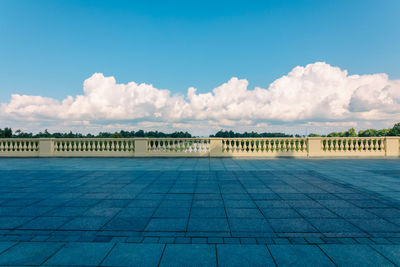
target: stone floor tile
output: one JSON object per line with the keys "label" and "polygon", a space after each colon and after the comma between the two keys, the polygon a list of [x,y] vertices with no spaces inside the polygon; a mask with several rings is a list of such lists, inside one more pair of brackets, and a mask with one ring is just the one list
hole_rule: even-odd
{"label": "stone floor tile", "polygon": [[265,218],[270,219],[279,219],[296,218],[300,218],[300,215],[294,209],[290,208],[262,208],[262,212]]}
{"label": "stone floor tile", "polygon": [[239,238],[231,237],[227,237],[225,238],[224,239],[224,244],[240,244],[240,240]]}
{"label": "stone floor tile", "polygon": [[105,266],[155,266],[159,263],[165,244],[145,244],[123,243],[118,243],[111,251],[100,265]]}
{"label": "stone floor tile", "polygon": [[223,208],[216,208],[192,207],[190,214],[190,217],[193,218],[225,218],[226,216],[225,209]]}
{"label": "stone floor tile", "polygon": [[294,218],[290,219],[268,219],[268,221],[271,225],[275,232],[287,232],[291,233],[298,232],[303,232],[308,233],[313,232],[317,232],[317,230],[308,222],[304,219],[300,218]]}
{"label": "stone floor tile", "polygon": [[63,225],[58,229],[69,230],[100,230],[106,223],[109,219],[108,217],[76,217]]}
{"label": "stone floor tile", "polygon": [[167,244],[160,263],[160,266],[217,266],[216,256],[215,245],[199,244]]}
{"label": "stone floor tile", "polygon": [[184,231],[186,230],[187,218],[152,218],[145,229],[145,231]]}
{"label": "stone floor tile", "polygon": [[398,266],[400,266],[400,245],[371,245],[372,247],[392,262]]}
{"label": "stone floor tile", "polygon": [[86,243],[72,242],[68,243],[63,247],[54,255],[47,260],[43,265],[73,265],[77,266],[88,265],[99,265],[101,262],[112,248],[114,244],[112,243]]}
{"label": "stone floor tile", "polygon": [[69,217],[38,217],[26,223],[19,227],[19,229],[43,229],[53,230],[57,229],[62,226],[66,222],[71,220],[71,218]]}
{"label": "stone floor tile", "polygon": [[273,232],[273,230],[269,224],[265,219],[261,219],[241,218],[229,218],[229,222],[230,226],[232,232]]}
{"label": "stone floor tile", "polygon": [[217,245],[218,262],[218,266],[275,266],[274,262],[266,246],[264,245],[241,245],[225,244],[221,245]]}
{"label": "stone floor tile", "polygon": [[192,232],[196,231],[200,232],[204,231],[213,232],[213,231],[218,232],[229,232],[229,227],[227,219],[223,218],[190,218],[189,220],[188,231],[192,231]]}
{"label": "stone floor tile", "polygon": [[4,252],[0,254],[0,265],[4,266],[15,265],[40,265],[48,258],[61,248],[64,244],[63,243],[49,242],[22,242],[12,247]]}
{"label": "stone floor tile", "polygon": [[367,245],[335,245],[331,244],[329,245],[320,245],[321,249],[339,266],[371,266],[371,264],[375,266],[394,266],[391,262],[384,257],[369,246]]}
{"label": "stone floor tile", "polygon": [[321,232],[340,232],[338,233],[347,232],[361,232],[361,230],[353,225],[347,221],[343,219],[311,219],[310,217],[309,221],[315,228]]}
{"label": "stone floor tile", "polygon": [[278,266],[334,266],[330,259],[320,250],[318,246],[314,245],[267,245],[275,261]]}

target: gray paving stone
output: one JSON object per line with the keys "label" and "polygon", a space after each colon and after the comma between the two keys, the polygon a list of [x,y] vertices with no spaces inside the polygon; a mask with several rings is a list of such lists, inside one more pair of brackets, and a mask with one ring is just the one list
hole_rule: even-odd
{"label": "gray paving stone", "polygon": [[0,255],[3,252],[16,244],[18,243],[14,242],[0,242]]}
{"label": "gray paving stone", "polygon": [[217,266],[215,246],[214,245],[200,244],[167,244],[161,260],[160,266]]}
{"label": "gray paving stone", "polygon": [[[60,159],[1,159],[0,165],[1,188],[0,201],[0,241],[17,242],[32,241],[40,245],[42,241],[53,243],[83,241],[92,244],[118,244],[122,242],[158,242],[162,244],[207,242],[211,244],[256,241],[260,244],[296,243],[331,244],[352,244],[356,242],[372,244],[400,244],[400,186],[398,182],[400,171],[400,161],[388,159],[334,159],[318,160],[280,159],[276,160],[254,159],[181,158],[149,159],[128,158],[86,159],[64,158]],[[12,248],[2,253],[8,253]]]}
{"label": "gray paving stone", "polygon": [[84,243],[74,242],[72,243],[68,243],[63,247],[54,255],[47,260],[43,265],[73,265],[77,266],[88,265],[99,265],[114,245],[113,243]]}
{"label": "gray paving stone", "polygon": [[186,219],[180,218],[154,218],[152,219],[151,219],[146,228],[145,231],[184,231],[186,230],[187,218]]}
{"label": "gray paving stone", "polygon": [[226,216],[226,214],[224,208],[218,208],[192,207],[190,214],[190,217],[193,218],[225,218]]}
{"label": "gray paving stone", "polygon": [[48,242],[22,242],[0,254],[0,265],[6,266],[13,265],[38,265],[42,264],[45,260],[59,250],[63,245],[62,243]]}
{"label": "gray paving stone", "polygon": [[109,219],[108,217],[76,217],[63,225],[59,227],[59,229],[68,230],[100,230],[103,226]]}
{"label": "gray paving stone", "polygon": [[268,221],[271,225],[275,232],[288,232],[292,233],[296,232],[303,232],[308,233],[317,231],[309,222],[304,219],[300,218],[293,218],[289,219],[268,219]]}
{"label": "gray paving stone", "polygon": [[319,245],[322,249],[337,265],[344,266],[370,266],[371,264],[377,266],[394,266],[391,262],[384,257],[369,246],[367,245]]}
{"label": "gray paving stone", "polygon": [[347,232],[353,232],[351,233],[357,232],[361,232],[361,230],[353,225],[347,221],[343,219],[309,219],[309,222],[317,229],[321,232],[336,232],[340,233]]}
{"label": "gray paving stone", "polygon": [[273,232],[273,230],[269,224],[265,219],[261,219],[241,218],[229,218],[229,222],[231,231],[234,232]]}
{"label": "gray paving stone", "polygon": [[19,227],[19,229],[46,229],[53,230],[57,229],[63,225],[65,223],[70,220],[72,219],[68,217],[38,217],[26,223]]}
{"label": "gray paving stone", "polygon": [[372,247],[395,264],[399,266],[400,264],[400,245],[371,245]]}
{"label": "gray paving stone", "polygon": [[227,219],[223,218],[190,218],[188,227],[188,231],[196,231],[200,232],[204,231],[213,232],[213,231],[218,232],[227,232],[229,231],[229,227]]}
{"label": "gray paving stone", "polygon": [[101,265],[104,266],[155,266],[159,263],[165,244],[145,244],[123,243],[118,243],[111,251],[104,260]]}
{"label": "gray paving stone", "polygon": [[278,266],[335,266],[326,255],[320,250],[318,246],[314,245],[267,245],[274,259]]}
{"label": "gray paving stone", "polygon": [[217,245],[218,263],[219,266],[275,266],[274,262],[266,246],[264,245],[229,245],[225,244],[223,245]]}

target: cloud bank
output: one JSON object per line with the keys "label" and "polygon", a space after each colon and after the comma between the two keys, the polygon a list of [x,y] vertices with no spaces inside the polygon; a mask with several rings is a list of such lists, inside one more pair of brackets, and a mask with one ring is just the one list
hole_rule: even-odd
{"label": "cloud bank", "polygon": [[195,88],[189,87],[186,95],[172,94],[170,90],[158,89],[149,84],[130,82],[126,84],[117,83],[114,77],[106,77],[101,73],[95,73],[83,83],[83,95],[69,96],[61,101],[47,97],[12,94],[10,102],[0,104],[0,123],[31,130],[48,128],[53,130],[71,129],[83,132],[125,129],[155,129],[163,131],[186,130],[199,134],[207,134],[221,128],[239,130],[248,130],[267,131],[310,126],[330,128],[356,126],[362,127],[375,126],[388,126],[400,118],[400,80],[390,80],[387,74],[349,75],[347,71],[323,62],[317,62],[306,66],[297,66],[287,74],[277,79],[266,88],[257,87],[249,89],[247,80],[234,77],[225,83],[207,93],[197,93]]}

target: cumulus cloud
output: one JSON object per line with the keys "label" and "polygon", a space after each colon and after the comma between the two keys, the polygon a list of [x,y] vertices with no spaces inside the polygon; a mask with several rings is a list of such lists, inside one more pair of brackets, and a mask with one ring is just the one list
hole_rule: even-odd
{"label": "cumulus cloud", "polygon": [[269,130],[272,125],[281,125],[281,128],[293,125],[311,125],[324,124],[328,127],[334,125],[366,125],[374,121],[389,124],[400,118],[400,80],[390,80],[387,74],[349,75],[347,71],[322,62],[317,62],[306,66],[297,66],[287,74],[277,79],[266,88],[257,87],[249,90],[247,80],[234,77],[225,83],[207,93],[197,93],[195,88],[189,87],[186,95],[172,94],[170,90],[158,89],[149,84],[130,82],[126,84],[117,83],[114,77],[106,77],[100,73],[96,73],[83,82],[83,95],[69,96],[61,101],[42,96],[12,95],[10,102],[2,104],[0,110],[0,121],[7,122],[33,123],[37,125],[48,125],[56,127],[62,125],[72,125],[77,129],[91,126],[99,130],[108,129],[114,125],[136,129],[141,126],[163,130],[187,130],[200,129],[211,132],[221,127],[239,129]]}

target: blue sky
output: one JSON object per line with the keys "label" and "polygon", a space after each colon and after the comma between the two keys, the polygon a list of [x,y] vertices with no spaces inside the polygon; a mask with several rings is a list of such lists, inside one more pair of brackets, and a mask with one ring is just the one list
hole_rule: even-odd
{"label": "blue sky", "polygon": [[83,81],[96,73],[103,73],[105,77],[114,76],[118,83],[136,82],[150,84],[159,89],[168,89],[172,93],[187,94],[188,87],[196,87],[198,93],[206,93],[235,77],[248,80],[248,90],[257,86],[266,88],[277,79],[287,74],[295,67],[320,62],[325,62],[354,74],[365,74],[386,73],[390,80],[400,79],[400,0],[374,1],[212,1],[12,1],[0,0],[0,103],[9,103],[11,94],[34,95],[62,100],[69,95],[74,96],[82,93]]}

